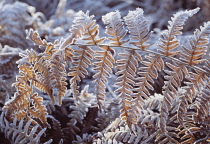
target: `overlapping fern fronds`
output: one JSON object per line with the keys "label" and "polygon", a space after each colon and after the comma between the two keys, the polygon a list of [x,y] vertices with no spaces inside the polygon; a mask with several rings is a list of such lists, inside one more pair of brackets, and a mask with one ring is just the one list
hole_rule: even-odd
{"label": "overlapping fern fronds", "polygon": [[[71,27],[69,37],[51,43],[40,37],[37,31],[31,29],[27,31],[27,38],[31,40],[43,51],[39,53],[34,50],[26,50],[24,54],[20,54],[21,58],[18,62],[19,74],[14,85],[16,88],[16,94],[4,105],[2,114],[0,127],[2,132],[9,137],[14,144],[21,141],[38,143],[41,135],[52,127],[59,135],[55,141],[60,143],[69,141],[69,139],[75,143],[79,142],[106,143],[182,143],[205,142],[209,141],[209,115],[210,111],[209,106],[209,77],[210,73],[209,66],[209,62],[203,58],[207,51],[207,45],[209,44],[210,26],[210,22],[205,23],[203,27],[195,30],[194,37],[189,38],[190,46],[180,46],[180,41],[178,36],[182,35],[182,30],[186,20],[198,12],[199,8],[176,13],[169,22],[168,29],[162,33],[162,37],[155,51],[149,49],[152,44],[150,40],[152,33],[150,30],[148,20],[144,17],[144,13],[143,9],[138,8],[135,10],[129,11],[128,15],[122,18],[119,11],[111,12],[101,17],[105,25],[107,37],[100,37],[99,32],[99,26],[94,19],[94,16],[80,11],[75,18]],[[83,92],[82,91],[83,98],[81,98],[81,83],[90,73],[90,66],[94,67],[91,71],[93,79],[94,92],[95,98]],[[161,89],[162,95],[158,96],[151,96],[150,92],[155,90],[153,86],[160,73],[164,73],[164,85]],[[64,124],[60,122],[54,116],[48,116],[56,111],[59,106],[62,115],[68,120]],[[116,97],[112,99],[117,101],[116,110],[108,108],[114,103],[106,99],[112,98],[109,95],[115,89]],[[102,123],[104,117],[105,128],[110,123],[111,123],[103,132],[96,134],[103,127],[98,128],[94,124],[98,122]],[[42,101],[48,98],[51,103],[53,110],[48,110]],[[110,88],[109,84],[111,75],[115,75],[116,81],[114,86]],[[113,118],[109,115],[110,111],[114,111]],[[89,133],[92,129],[96,133],[93,135]],[[15,137],[18,132],[22,132],[19,136]],[[41,92],[48,94],[43,97]],[[48,139],[48,144],[52,141]],[[85,98],[89,100],[84,101]],[[13,135],[11,139],[11,132]]]}

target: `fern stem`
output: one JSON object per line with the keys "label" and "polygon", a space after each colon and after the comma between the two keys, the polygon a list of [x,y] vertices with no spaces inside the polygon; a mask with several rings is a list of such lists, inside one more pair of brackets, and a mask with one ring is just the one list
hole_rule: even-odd
{"label": "fern stem", "polygon": [[[200,71],[204,73],[208,76],[210,76],[210,73],[196,66],[192,65],[190,65],[180,60],[170,56],[166,57],[166,56],[157,52],[155,52],[148,50],[142,50],[138,48],[133,48],[120,45],[122,46],[114,46],[105,44],[101,44],[91,45],[85,44],[85,46],[100,46],[98,47],[102,46],[106,46],[108,47],[115,48],[120,47],[126,49],[137,50],[145,52],[151,54],[157,55],[163,58],[166,58],[173,61],[184,65],[185,66],[192,68],[193,68]],[[71,44],[73,45],[80,46],[84,46],[84,44]]]}

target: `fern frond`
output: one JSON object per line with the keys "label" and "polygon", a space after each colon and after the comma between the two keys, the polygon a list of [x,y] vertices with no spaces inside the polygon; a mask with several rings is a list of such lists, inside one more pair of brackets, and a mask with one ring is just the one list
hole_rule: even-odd
{"label": "fern frond", "polygon": [[20,144],[18,143],[25,144],[29,143],[31,144],[35,144],[40,143],[40,138],[44,133],[46,130],[46,128],[39,130],[40,126],[38,125],[32,125],[32,120],[27,121],[29,122],[24,123],[24,120],[22,119],[18,122],[16,117],[14,118],[12,123],[9,123],[5,117],[4,118],[4,113],[1,114],[0,123],[0,127],[2,132],[4,132],[5,136],[12,142],[10,143],[16,144]]}
{"label": "fern frond", "polygon": [[208,78],[205,72],[197,70],[194,71],[196,72],[189,72],[189,77],[186,77],[195,87],[200,93],[201,91],[201,87],[199,86],[205,86],[205,81],[209,80],[208,79]]}
{"label": "fern frond", "polygon": [[209,74],[210,72],[210,61],[205,61],[204,70],[206,70]]}
{"label": "fern frond", "polygon": [[93,20],[94,16],[94,15],[89,16],[89,11],[85,12],[87,13],[79,12],[78,14],[80,18],[81,16],[84,20],[84,24],[83,22],[84,28],[84,33],[82,33],[82,38],[81,36],[82,40],[83,40],[87,43],[85,44],[92,45],[96,45],[104,41],[105,40],[104,36],[103,38],[99,38],[98,36],[99,32],[99,25],[95,24],[96,20]]}
{"label": "fern frond", "polygon": [[63,129],[64,134],[70,136],[68,137],[72,140],[75,140],[76,139],[76,135],[80,134],[81,133],[81,129],[78,126],[83,124],[83,121],[85,117],[87,112],[88,112],[88,110],[86,106],[87,105],[85,105],[79,101],[78,100],[75,104],[75,106],[70,106],[71,112],[68,116],[70,119],[68,123],[67,122],[67,127]]}
{"label": "fern frond", "polygon": [[180,45],[179,40],[175,37],[182,34],[181,30],[183,29],[183,26],[185,22],[188,18],[192,16],[198,12],[199,8],[198,8],[191,10],[181,11],[175,14],[174,17],[172,17],[171,21],[167,22],[169,23],[168,30],[167,30],[161,35],[164,37],[159,40],[163,43],[157,45],[162,49],[158,49],[159,52],[167,57],[176,55],[180,52],[176,51],[172,51]]}
{"label": "fern frond", "polygon": [[196,112],[188,112],[187,115],[187,122],[185,122],[185,125],[189,128],[185,129],[184,129],[178,133],[181,137],[182,142],[183,144],[198,143],[208,143],[209,138],[210,140],[209,131],[209,114],[205,115],[205,117],[203,117],[202,121],[198,121],[197,123],[196,119],[195,121],[193,115],[196,115]]}
{"label": "fern frond", "polygon": [[71,142],[74,144],[85,143],[92,143],[92,136],[93,135],[89,134],[85,133],[87,134],[83,134],[81,138],[79,135],[76,136],[77,140]]}
{"label": "fern frond", "polygon": [[110,73],[112,73],[113,63],[115,63],[115,60],[113,56],[114,54],[114,50],[111,48],[107,46],[101,46],[100,48],[104,51],[96,51],[96,54],[95,59],[99,61],[93,63],[95,67],[93,70],[98,71],[98,72],[92,77],[96,79],[92,82],[95,83],[95,91],[98,103],[99,108],[101,109],[102,107],[105,95],[105,90],[106,86],[105,83],[107,82],[107,78],[105,77],[110,77]]}
{"label": "fern frond", "polygon": [[44,40],[41,39],[37,30],[35,32],[31,27],[28,31],[27,29],[26,32],[27,36],[26,39],[29,39],[35,43],[33,44],[36,44],[40,46],[41,48],[41,46],[44,47],[48,46],[48,42],[44,39]]}
{"label": "fern frond", "polygon": [[107,14],[104,16],[102,16],[102,20],[106,26],[106,31],[105,33],[109,35],[108,40],[110,40],[110,44],[113,46],[120,46],[127,42],[129,40],[122,40],[126,35],[127,34],[127,30],[125,29],[124,24],[122,21],[121,16],[119,11],[115,11],[117,12],[111,12]]}
{"label": "fern frond", "polygon": [[167,122],[166,120],[168,119],[169,111],[171,108],[173,99],[176,97],[178,91],[177,87],[178,89],[181,85],[181,81],[182,81],[184,77],[184,73],[185,75],[189,75],[188,74],[187,68],[183,65],[179,64],[173,65],[170,63],[166,63],[166,65],[173,71],[165,70],[165,71],[167,75],[164,78],[168,81],[166,81],[164,86],[163,88],[163,92],[164,98],[162,102],[161,109],[161,113],[160,124],[159,124],[161,131],[166,132],[166,126]]}
{"label": "fern frond", "polygon": [[73,91],[73,94],[76,99],[78,99],[79,93],[77,83],[81,81],[81,78],[85,78],[85,75],[88,75],[88,71],[87,68],[91,65],[91,61],[93,58],[94,51],[89,47],[87,46],[77,46],[82,50],[75,50],[74,53],[74,57],[73,66],[74,67],[70,68],[70,73],[69,71],[68,76],[72,76],[72,78],[70,80],[71,87]]}
{"label": "fern frond", "polygon": [[34,93],[34,94],[30,96],[30,106],[31,104],[30,108],[31,107],[28,111],[29,114],[30,112],[30,116],[33,116],[31,117],[37,118],[41,121],[44,126],[45,127],[49,127],[49,124],[47,122],[47,117],[46,117],[48,113],[47,114],[47,110],[46,108],[43,104],[43,98],[38,96],[38,93]]}
{"label": "fern frond", "polygon": [[191,72],[190,71],[188,76],[185,77],[190,81],[184,83],[187,85],[182,87],[183,91],[184,92],[180,93],[180,98],[179,105],[177,113],[178,120],[181,126],[186,127],[186,124],[184,123],[185,119],[187,121],[185,116],[188,109],[189,109],[189,105],[193,103],[193,99],[195,99],[198,94],[201,90],[200,86],[203,85],[203,86],[205,85],[204,81],[206,81],[208,79],[205,74],[201,72],[195,71],[195,73]]}
{"label": "fern frond", "polygon": [[73,52],[75,52],[71,49],[73,48],[67,47],[65,49],[65,55],[64,59],[68,62],[71,62],[72,63],[73,59],[72,61],[73,56]]}
{"label": "fern frond", "polygon": [[206,22],[203,27],[200,27],[200,30],[196,29],[194,33],[194,37],[190,37],[189,41],[191,48],[187,48],[184,46],[182,46],[185,52],[181,53],[182,58],[181,56],[180,60],[182,60],[184,62],[189,64],[190,65],[196,65],[204,61],[204,59],[202,59],[202,55],[203,56],[206,54],[207,50],[207,45],[209,42],[210,26],[210,22]]}
{"label": "fern frond", "polygon": [[160,118],[160,113],[159,113],[162,100],[163,100],[163,95],[157,94],[153,95],[155,96],[150,96],[147,100],[143,101],[145,102],[142,107],[142,109],[137,113],[139,113],[138,122],[139,125],[144,127],[146,128],[150,128],[154,130],[158,127],[158,123]]}
{"label": "fern frond", "polygon": [[[180,137],[178,136],[179,135],[173,132],[169,132],[167,133],[163,133],[158,135],[155,140],[156,144],[157,142],[160,143],[172,143],[179,144],[179,142],[175,139]],[[175,128],[174,131],[176,130]]]}
{"label": "fern frond", "polygon": [[[50,81],[51,75],[50,68],[50,64],[43,53],[38,54],[33,50],[26,50],[27,55],[23,54],[21,54],[19,55],[23,58],[16,63],[19,63],[19,70],[22,75],[26,78],[28,78],[27,80],[31,82],[31,84],[37,88],[38,89],[44,92],[47,92],[50,97],[51,97],[52,101],[54,101],[52,86]],[[25,70],[29,69],[28,70],[28,71]],[[36,72],[37,71],[39,72]]]}
{"label": "fern frond", "polygon": [[137,121],[135,112],[133,111],[132,104],[133,88],[135,85],[135,77],[138,65],[138,61],[142,61],[141,55],[134,50],[132,50],[126,49],[127,53],[119,53],[119,57],[120,55],[122,58],[116,61],[117,65],[116,68],[120,70],[115,74],[118,75],[119,75],[115,84],[121,86],[114,92],[119,93],[118,98],[120,99],[121,109],[121,116],[122,120],[126,121],[130,129],[132,124],[136,124],[136,120]]}
{"label": "fern frond", "polygon": [[197,112],[195,116],[196,122],[201,123],[202,123],[203,120],[205,116],[207,116],[210,112],[209,106],[210,102],[210,97],[209,99],[210,93],[210,83],[208,79],[208,82],[202,91],[202,93],[196,98],[195,102],[196,103],[192,105],[197,108],[196,109]]}
{"label": "fern frond", "polygon": [[151,32],[149,32],[149,27],[148,22],[144,16],[143,13],[144,11],[142,9],[138,8],[134,11],[129,11],[128,15],[125,18],[124,16],[125,23],[127,26],[129,30],[131,40],[135,40],[134,41],[130,41],[130,44],[132,44],[136,46],[142,50],[144,50],[152,44],[145,44],[146,41],[150,38],[151,34]]}
{"label": "fern frond", "polygon": [[17,78],[17,82],[13,84],[16,87],[17,91],[14,95],[14,97],[5,103],[5,107],[4,105],[3,109],[6,109],[6,117],[9,121],[13,120],[15,116],[16,116],[18,120],[25,118],[27,113],[24,111],[28,109],[29,105],[29,103],[28,98],[31,93],[31,87],[25,83],[28,82],[24,76],[20,76],[18,77]]}
{"label": "fern frond", "polygon": [[[146,130],[139,128],[141,127],[136,126],[136,128],[135,128],[138,134],[139,135],[137,135],[130,133],[129,128],[126,126],[122,126],[113,131],[104,133],[105,134],[100,134],[99,137],[101,137],[94,142],[97,144],[109,143],[112,144],[120,144],[127,143],[138,144],[142,142],[145,138],[149,136],[148,132]],[[99,140],[100,138],[101,142]],[[103,136],[100,136],[101,135]]]}
{"label": "fern frond", "polygon": [[[92,21],[93,16],[89,17],[89,13],[88,11],[85,15],[85,13],[81,11],[79,11],[73,21],[72,27],[70,28],[70,32],[71,32],[70,36],[65,39],[61,45],[59,49],[63,49],[70,45],[73,45],[74,44],[82,37],[86,30],[89,30],[93,33],[88,33],[88,35],[91,34],[91,38],[95,38],[97,35],[97,32],[94,33],[95,30],[98,31],[96,30],[97,26],[92,29],[91,29],[94,24],[94,21]],[[86,25],[89,24],[89,27]],[[90,22],[91,21],[93,22]],[[95,34],[95,37],[94,36]]]}
{"label": "fern frond", "polygon": [[178,120],[181,126],[186,127],[184,123],[186,113],[188,108],[189,108],[189,104],[191,104],[195,98],[201,90],[201,86],[205,86],[205,81],[209,80],[208,79],[208,78],[205,73],[206,72],[198,71],[200,70],[195,70],[195,72],[190,72],[186,75],[186,79],[190,82],[185,82],[186,86],[182,87],[183,91],[184,90],[180,95],[180,100],[178,109],[177,114]]}
{"label": "fern frond", "polygon": [[39,60],[42,55],[43,54],[37,54],[37,52],[32,49],[30,50],[27,49],[26,52],[27,54],[26,55],[21,53],[20,55],[22,58],[22,60],[25,60],[32,64],[35,64],[37,60],[38,61]]}
{"label": "fern frond", "polygon": [[45,107],[42,103],[42,98],[37,96],[39,95],[37,93],[31,94],[32,91],[30,86],[25,83],[24,83],[18,79],[19,81],[15,83],[15,85],[17,89],[17,91],[12,99],[5,104],[4,108],[6,111],[6,118],[10,121],[14,119],[15,116],[18,119],[16,120],[20,120],[24,118],[27,120],[32,120],[32,122],[36,124],[37,122],[33,119],[35,118],[39,119],[45,127],[49,126],[46,119],[46,115],[48,114]]}
{"label": "fern frond", "polygon": [[135,92],[135,96],[136,98],[134,100],[135,104],[135,108],[137,112],[141,109],[142,105],[143,99],[148,99],[148,98],[150,95],[149,90],[153,90],[153,86],[150,83],[154,84],[154,80],[152,79],[156,79],[158,76],[158,71],[162,71],[160,70],[164,69],[164,63],[161,57],[157,55],[155,55],[149,54],[151,55],[146,55],[145,58],[150,61],[142,61],[141,63],[147,67],[140,67],[139,70],[140,70],[137,74],[141,77],[139,77],[135,80],[139,81],[136,84],[137,88],[135,88],[136,94]]}
{"label": "fern frond", "polygon": [[[50,81],[52,82],[51,84],[54,89],[53,90],[54,93],[57,97],[58,103],[57,101],[58,105],[60,105],[62,104],[62,98],[65,94],[67,88],[66,87],[67,84],[65,76],[66,76],[66,72],[64,62],[62,61],[64,61],[62,57],[63,55],[63,51],[60,51],[56,53],[52,56],[50,63],[50,68],[51,76]],[[53,103],[55,103],[54,101]]]}
{"label": "fern frond", "polygon": [[52,128],[53,133],[52,133],[54,137],[53,138],[53,142],[55,143],[59,143],[59,141],[60,141],[65,138],[64,137],[63,129],[61,127],[61,123],[56,119],[52,116],[50,115],[48,115],[47,118],[52,120],[52,125],[51,130]]}
{"label": "fern frond", "polygon": [[47,62],[48,61],[44,62],[40,65],[38,66],[41,67],[45,68],[44,71],[41,72],[43,72],[42,75],[38,73],[36,73],[36,76],[34,81],[32,81],[32,85],[36,87],[39,90],[45,92],[49,95],[53,102],[55,101],[54,99],[53,92],[53,88],[51,84],[50,77],[51,79],[51,73],[47,71],[50,70],[46,67],[42,67],[45,66],[46,66]]}

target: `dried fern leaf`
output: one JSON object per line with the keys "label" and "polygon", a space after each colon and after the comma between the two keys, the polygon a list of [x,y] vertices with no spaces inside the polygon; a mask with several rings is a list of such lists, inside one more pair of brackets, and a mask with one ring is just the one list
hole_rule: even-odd
{"label": "dried fern leaf", "polygon": [[[51,79],[50,77],[51,84],[53,88],[53,92],[57,97],[57,101],[55,102],[59,105],[63,104],[62,103],[62,97],[65,95],[67,87],[66,89],[66,84],[67,86],[66,77],[66,72],[64,63],[63,54],[65,52],[61,51],[56,52],[58,53],[53,54],[52,58],[50,60],[50,65]],[[54,100],[53,103],[55,103]]]}
{"label": "dried fern leaf", "polygon": [[204,61],[204,59],[202,59],[202,55],[203,56],[206,54],[207,50],[207,45],[209,42],[210,26],[210,22],[206,22],[203,27],[200,27],[200,30],[196,29],[194,33],[194,37],[190,37],[189,41],[190,45],[190,48],[186,48],[185,46],[182,46],[184,51],[181,55],[182,57],[179,59],[186,63],[190,65],[196,65]]}
{"label": "dried fern leaf", "polygon": [[[93,24],[94,26],[94,21],[92,21],[93,16],[90,16],[89,18],[89,12],[86,12],[86,15],[84,12],[80,11],[79,11],[73,21],[72,27],[70,28],[70,32],[71,32],[70,36],[65,39],[61,45],[59,49],[63,49],[69,46],[70,45],[76,44],[74,43],[81,38],[85,32],[85,31],[89,29],[91,32],[86,35],[92,34],[90,35],[92,36],[90,37],[95,38],[97,36],[97,32],[93,32],[98,30],[97,29],[98,26],[96,26],[92,29]],[[89,28],[88,26],[87,24],[89,24]],[[101,40],[97,39],[99,40],[98,42]],[[93,22],[90,22],[91,21]],[[95,37],[94,36],[95,34]]]}
{"label": "dried fern leaf", "polygon": [[42,91],[47,92],[50,97],[54,97],[52,95],[52,88],[49,83],[49,72],[48,74],[49,68],[48,70],[49,65],[48,61],[44,61],[44,57],[43,53],[39,54],[37,54],[34,50],[30,49],[32,50],[26,50],[27,55],[21,54],[22,59],[18,61],[19,65],[19,70],[21,70],[23,66],[20,65],[23,65],[26,61],[31,64],[31,71],[34,72],[37,70],[39,71],[35,73],[34,74],[33,72],[34,76],[30,76],[32,74],[27,73],[27,75],[31,77],[30,78],[29,80],[33,82],[31,83],[38,89]]}
{"label": "dried fern leaf", "polygon": [[208,72],[209,74],[210,72],[210,61],[205,61],[204,70]]}
{"label": "dried fern leaf", "polygon": [[210,97],[210,83],[208,79],[208,82],[202,91],[202,93],[196,98],[195,102],[196,103],[192,105],[195,107],[196,107],[196,111],[197,111],[196,115],[194,116],[196,120],[196,122],[201,123],[202,123],[203,120],[205,116],[207,116],[209,114],[210,110],[209,108],[210,100],[209,95]]}
{"label": "dried fern leaf", "polygon": [[110,40],[110,44],[113,46],[120,46],[127,42],[129,40],[122,40],[126,35],[127,34],[127,30],[125,29],[124,24],[122,21],[121,16],[119,11],[115,11],[117,12],[111,12],[107,14],[104,16],[102,16],[102,20],[106,26],[106,31],[105,33],[109,35],[108,40]]}
{"label": "dried fern leaf", "polygon": [[124,16],[125,23],[127,26],[131,35],[129,36],[131,39],[130,44],[132,44],[136,46],[142,50],[144,50],[150,46],[152,44],[145,44],[146,41],[150,38],[151,34],[151,32],[149,32],[149,27],[148,22],[144,16],[143,13],[144,11],[140,8],[138,8],[134,11],[129,11],[128,15],[125,18]]}
{"label": "dried fern leaf", "polygon": [[10,122],[15,116],[17,119],[18,120],[25,118],[29,120],[33,120],[33,123],[38,123],[34,120],[32,119],[36,118],[39,119],[45,127],[47,127],[49,126],[46,119],[46,115],[49,114],[45,111],[47,111],[45,107],[42,103],[42,98],[37,96],[39,95],[37,93],[31,94],[32,91],[30,86],[25,83],[25,84],[20,81],[20,79],[18,79],[19,81],[15,83],[15,85],[17,89],[17,91],[12,99],[5,104],[4,108],[6,111],[6,119],[7,117]]}
{"label": "dried fern leaf", "polygon": [[189,72],[189,76],[187,77],[186,77],[195,87],[200,93],[201,91],[201,86],[205,86],[205,81],[209,80],[208,79],[208,78],[205,72],[197,70],[194,71],[196,72]]}
{"label": "dried fern leaf", "polygon": [[100,48],[104,51],[96,51],[96,54],[95,59],[99,61],[93,63],[95,67],[96,68],[92,69],[98,72],[92,77],[96,79],[92,82],[95,83],[95,91],[98,103],[99,108],[101,109],[102,107],[105,95],[105,90],[106,86],[105,83],[107,83],[107,77],[110,77],[110,73],[112,73],[113,63],[115,63],[115,60],[113,56],[114,55],[114,51],[111,47],[105,46],[101,46]]}
{"label": "dried fern leaf", "polygon": [[30,81],[32,85],[33,85],[38,89],[44,92],[47,92],[48,94],[51,98],[53,102],[55,101],[53,95],[53,89],[52,91],[53,86],[51,85],[51,81],[50,81],[52,76],[50,70],[50,64],[48,60],[46,58],[44,54],[44,53],[37,54],[34,50],[30,49],[32,50],[26,50],[27,55],[23,54],[21,54],[19,55],[23,58],[17,62],[19,65],[19,70],[22,75],[26,78],[27,78],[27,81]]}
{"label": "dried fern leaf", "polygon": [[191,10],[181,11],[175,14],[174,15],[171,20],[171,21],[167,22],[169,23],[168,30],[167,30],[161,35],[164,37],[159,40],[163,43],[157,45],[162,49],[158,49],[159,52],[167,57],[169,56],[173,56],[178,54],[180,52],[176,51],[172,51],[180,45],[179,41],[176,36],[180,35],[182,34],[181,29],[182,31],[185,22],[188,18],[192,16],[198,12],[199,8],[198,8]]}
{"label": "dried fern leaf", "polygon": [[106,39],[104,38],[100,38],[98,37],[99,33],[99,25],[95,24],[96,20],[93,20],[94,16],[94,15],[89,16],[89,11],[85,12],[87,13],[80,12],[78,13],[79,17],[83,18],[84,20],[83,24],[84,26],[84,33],[82,33],[82,35],[81,39],[85,41],[87,43],[85,44],[92,45],[97,45],[97,44],[102,42]]}
{"label": "dried fern leaf", "polygon": [[75,52],[71,49],[73,48],[67,47],[65,49],[65,55],[64,59],[68,62],[71,62],[72,63],[73,59],[72,61],[73,56],[73,52]]}
{"label": "dried fern leaf", "polygon": [[137,88],[135,88],[135,96],[136,98],[134,100],[135,105],[135,109],[137,112],[142,109],[143,98],[144,99],[148,99],[148,98],[150,95],[149,90],[154,90],[152,85],[150,84],[154,84],[154,80],[152,79],[156,79],[158,76],[158,71],[162,71],[160,70],[164,69],[164,63],[161,57],[157,55],[155,55],[149,54],[151,55],[146,55],[145,58],[149,61],[142,61],[141,63],[146,66],[144,67],[140,67],[139,70],[140,70],[137,74],[141,77],[136,78],[137,82],[136,84]]}
{"label": "dried fern leaf", "polygon": [[132,124],[136,124],[137,122],[137,120],[135,112],[133,110],[132,106],[133,86],[135,86],[135,79],[136,71],[137,71],[136,67],[138,67],[138,61],[141,61],[142,59],[140,55],[134,50],[125,49],[127,53],[119,53],[120,59],[116,61],[117,65],[116,68],[119,69],[116,74],[116,75],[120,75],[119,76],[115,85],[121,86],[114,92],[118,93],[118,99],[120,99],[121,111],[121,115],[120,115],[122,119],[123,120],[127,123],[130,129],[131,129]]}
{"label": "dried fern leaf", "polygon": [[164,144],[165,143],[172,143],[175,144],[173,143],[178,144],[180,143],[175,139],[180,137],[178,136],[179,135],[173,132],[167,132],[169,133],[164,133],[157,135],[156,139],[155,140],[156,143]]}
{"label": "dried fern leaf", "polygon": [[[3,109],[6,109],[6,117],[9,121],[13,120],[15,116],[16,116],[18,120],[19,120],[26,117],[27,113],[26,114],[25,109],[28,109],[29,104],[28,97],[30,96],[31,92],[31,88],[27,83],[28,78],[31,74],[31,72],[33,73],[31,69],[31,67],[27,67],[26,65],[19,65],[20,68],[22,73],[21,73],[22,75],[21,76],[17,76],[17,82],[13,84],[16,87],[17,91],[12,99],[5,103],[5,105]],[[32,73],[32,77],[34,76]]]}
{"label": "dried fern leaf", "polygon": [[20,90],[22,91],[17,91],[14,96],[10,101],[6,102],[4,107],[2,108],[6,110],[6,118],[10,121],[16,116],[19,121],[22,118],[26,117],[27,113],[21,110],[27,109],[29,104],[28,99],[27,101],[28,94],[27,96],[28,89],[23,89],[26,87],[24,86],[25,87]]}
{"label": "dried fern leaf", "polygon": [[43,40],[41,39],[37,30],[35,32],[34,30],[30,28],[31,29],[27,30],[26,31],[27,36],[26,39],[29,39],[33,41],[35,45],[36,44],[39,45],[41,48],[41,46],[44,47],[48,46],[49,44],[45,39]]}
{"label": "dried fern leaf", "polygon": [[[178,134],[185,134],[181,136],[182,144],[199,143],[208,143],[209,137],[210,139],[209,134],[209,127],[201,124],[196,124],[198,125],[193,124],[196,122],[191,118],[193,117],[189,118],[191,119],[191,125],[188,125],[189,128],[188,129],[184,129]],[[209,115],[206,120],[209,121]],[[207,126],[209,124],[208,122]]]}
{"label": "dried fern leaf", "polygon": [[88,75],[88,71],[87,68],[91,65],[91,61],[93,58],[94,51],[89,47],[87,46],[78,46],[79,50],[75,50],[74,53],[74,57],[73,66],[74,67],[70,68],[70,73],[69,71],[68,76],[69,76],[73,77],[70,80],[71,88],[73,92],[74,97],[77,99],[78,99],[79,93],[77,83],[81,81],[81,78],[85,78],[85,75]]}
{"label": "dried fern leaf", "polygon": [[45,127],[50,127],[48,123],[47,122],[47,117],[46,117],[48,113],[47,114],[47,110],[46,108],[43,104],[43,98],[38,96],[38,93],[34,93],[34,94],[30,96],[30,106],[31,104],[29,111],[28,109],[28,113],[30,113],[30,116],[36,118],[40,120],[44,126]]}
{"label": "dried fern leaf", "polygon": [[166,75],[167,74],[164,78],[168,81],[166,81],[164,86],[163,87],[163,91],[164,99],[163,99],[160,111],[161,111],[160,124],[159,124],[161,131],[166,132],[166,126],[169,113],[169,112],[172,107],[172,103],[173,99],[177,96],[177,90],[181,85],[181,81],[183,80],[184,76],[184,74],[188,75],[188,73],[187,68],[183,65],[179,64],[173,65],[172,64],[167,62],[166,65],[173,71],[165,70]]}

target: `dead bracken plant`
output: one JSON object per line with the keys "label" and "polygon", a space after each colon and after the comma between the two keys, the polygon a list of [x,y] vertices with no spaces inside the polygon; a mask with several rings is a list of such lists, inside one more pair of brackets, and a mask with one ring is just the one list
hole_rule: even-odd
{"label": "dead bracken plant", "polygon": [[[27,49],[24,54],[20,54],[21,59],[17,61],[19,73],[14,84],[16,91],[13,97],[6,102],[1,113],[0,124],[0,128],[7,139],[16,144],[23,143],[72,143],[76,144],[81,143],[109,144],[124,143],[132,144],[145,143],[206,143],[210,142],[210,70],[210,62],[203,57],[209,55],[206,50],[209,44],[210,26],[210,22],[206,23],[194,32],[194,36],[189,37],[189,44],[183,45],[180,44],[180,36],[184,27],[186,20],[196,14],[200,9],[198,8],[191,10],[181,11],[175,14],[168,23],[168,29],[163,32],[160,39],[156,42],[149,41],[152,34],[148,21],[144,16],[144,10],[138,7],[136,10],[128,12],[127,16],[122,18],[119,11],[111,12],[103,16],[102,20],[106,26],[105,31],[106,37],[100,37],[99,32],[99,26],[94,19],[94,16],[80,11],[75,18],[68,37],[64,39],[55,40],[53,43],[41,38],[36,30],[30,29],[26,31],[28,39],[34,42],[34,44],[39,46],[41,52],[37,52],[32,49]],[[92,75],[94,90],[93,94],[88,93],[88,85],[81,91],[81,83],[91,71]],[[161,89],[163,94],[152,94],[156,80],[161,73],[164,74],[164,85]],[[115,91],[116,97],[110,96],[109,88],[108,84],[113,80],[113,76],[116,81],[114,86],[110,88]]]}

